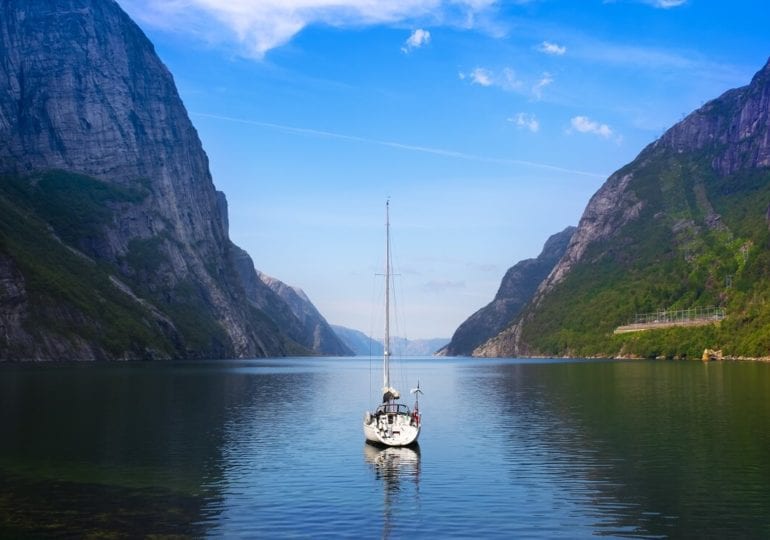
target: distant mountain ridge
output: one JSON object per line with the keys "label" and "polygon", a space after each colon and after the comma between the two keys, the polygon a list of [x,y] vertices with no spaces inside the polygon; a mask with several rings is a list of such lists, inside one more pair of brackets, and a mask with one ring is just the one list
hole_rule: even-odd
{"label": "distant mountain ridge", "polygon": [[[564,256],[537,289],[532,300],[512,324],[473,352],[481,356],[554,355],[583,356],[700,357],[705,348],[723,350],[728,357],[758,357],[770,355],[770,304],[765,301],[770,293],[770,61],[744,87],[731,90],[696,110],[643,150],[636,159],[613,174],[590,200]],[[727,310],[727,319],[718,325],[650,331],[615,336],[612,329],[631,320],[636,313],[717,305]]]}
{"label": "distant mountain ridge", "polygon": [[302,326],[288,306],[257,278],[236,270],[252,259],[229,240],[225,199],[214,188],[205,152],[168,71],[143,33],[113,0],[4,0],[0,5],[0,125],[0,359],[66,360],[255,357],[323,352],[314,341],[285,329]]}
{"label": "distant mountain ridge", "polygon": [[[348,347],[353,351],[356,356],[381,356],[384,351],[382,340],[376,340],[369,337],[363,332],[337,325],[332,325],[332,328]],[[391,345],[393,354],[408,356],[430,356],[446,345],[449,340],[445,338],[425,339],[410,339],[398,337],[392,337]]]}
{"label": "distant mountain ridge", "polygon": [[434,355],[441,349],[446,346],[450,340],[446,338],[408,339],[409,338],[394,337],[392,343],[394,354],[401,354],[407,356],[430,356]]}
{"label": "distant mountain ridge", "polygon": [[381,356],[383,353],[383,347],[382,343],[371,338],[361,331],[337,325],[330,326],[351,351],[352,350],[355,356]]}

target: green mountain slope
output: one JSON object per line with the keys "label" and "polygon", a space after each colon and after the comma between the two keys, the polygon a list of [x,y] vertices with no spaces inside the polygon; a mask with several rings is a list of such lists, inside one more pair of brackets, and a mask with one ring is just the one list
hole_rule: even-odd
{"label": "green mountain slope", "polygon": [[[224,329],[206,307],[208,300],[202,290],[193,283],[180,282],[167,291],[149,287],[148,275],[170,264],[157,244],[168,239],[132,240],[127,255],[117,264],[89,257],[89,248],[97,249],[105,239],[106,224],[114,220],[117,206],[139,203],[145,195],[141,190],[122,188],[84,176],[56,171],[27,177],[0,176],[0,358],[29,359],[56,357],[69,360],[177,358],[208,354],[232,355]],[[272,345],[297,354],[308,352],[283,338],[272,322],[255,309],[251,324],[260,325],[277,340]]]}
{"label": "green mountain slope", "polygon": [[[704,158],[683,157],[662,152],[647,164],[634,170],[634,181],[630,187],[646,204],[639,216],[610,240],[593,244],[585,253],[584,259],[539,305],[522,331],[522,341],[539,354],[669,356],[700,357],[705,347],[723,349],[733,355],[762,356],[770,353],[770,242],[766,218],[767,204],[770,199],[770,171],[741,172],[727,177],[717,177]],[[663,308],[686,309],[706,306],[724,306],[730,316],[718,327],[680,328],[613,336],[614,328],[631,321],[636,313],[651,312]]]}
{"label": "green mountain slope", "polygon": [[[94,204],[95,200],[113,201],[138,195],[130,193],[119,193],[99,182],[99,189],[81,191],[82,198],[70,197],[62,190],[50,199],[38,197],[40,188],[66,184],[69,191],[78,183],[81,188],[89,181],[84,177],[51,174],[38,178],[34,182],[6,176],[0,182],[0,258],[5,287],[2,296],[2,334],[0,338],[0,356],[21,359],[37,357],[42,350],[51,352],[61,349],[78,352],[81,359],[94,359],[128,355],[138,357],[170,355],[174,348],[174,331],[165,331],[150,309],[133,299],[110,280],[110,270],[67,246],[65,238],[91,234],[108,212],[104,207]],[[39,210],[48,211],[55,228],[39,217]],[[92,210],[96,210],[93,221],[85,217]],[[10,290],[10,283],[23,283]]]}
{"label": "green mountain slope", "polygon": [[[728,92],[692,114],[647,148],[633,162],[611,176],[589,204],[564,258],[540,287],[535,298],[513,325],[474,352],[479,355],[533,355],[677,357],[700,358],[705,348],[722,349],[726,355],[752,357],[770,356],[770,157],[768,110],[770,106],[770,64],[756,75],[749,86]],[[690,328],[673,328],[615,335],[612,330],[633,320],[636,313],[707,306],[725,307],[728,316],[721,324]]]}

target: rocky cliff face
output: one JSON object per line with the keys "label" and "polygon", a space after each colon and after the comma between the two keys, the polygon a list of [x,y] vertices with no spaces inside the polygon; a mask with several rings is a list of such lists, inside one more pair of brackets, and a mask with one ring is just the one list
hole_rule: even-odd
{"label": "rocky cliff face", "polygon": [[[609,239],[627,223],[638,217],[644,205],[633,190],[628,189],[634,175],[622,170],[612,175],[590,200],[581,218],[577,228],[571,236],[566,250],[537,286],[533,294],[518,309],[519,313],[527,306],[531,312],[539,304],[543,297],[553,290],[583,258],[588,247],[594,243]],[[494,334],[488,336],[487,341],[479,342],[471,354],[475,356],[489,357],[526,355],[534,353],[526,343],[521,343],[521,327],[524,321],[511,318]]]}
{"label": "rocky cliff face", "polygon": [[[721,285],[741,275],[747,276],[741,283],[745,291],[763,289],[764,271],[753,268],[748,246],[756,250],[757,260],[764,257],[768,188],[767,168],[770,164],[770,62],[756,74],[748,86],[729,91],[689,115],[641,152],[635,161],[613,174],[590,201],[563,257],[539,287],[531,301],[514,323],[473,352],[481,357],[550,354],[623,354],[637,345],[611,336],[612,327],[626,322],[635,313],[673,306],[686,308],[707,303],[727,305],[739,313],[751,309],[743,298]],[[752,349],[752,337],[747,335],[735,348]]]}
{"label": "rocky cliff face", "polygon": [[707,103],[670,129],[657,141],[653,144],[651,149],[665,147],[678,152],[691,152],[706,149],[713,149],[712,166],[723,177],[740,170],[770,166],[770,75],[770,60],[756,75],[748,86],[728,91],[718,98]]}
{"label": "rocky cliff face", "polygon": [[[344,356],[353,354],[335,334],[324,318],[302,291],[288,286],[279,280],[265,275],[255,268],[252,258],[246,251],[231,243],[230,254],[239,282],[245,293],[245,298],[252,306],[268,316],[285,335],[307,350],[315,354],[324,355]],[[223,221],[222,225],[225,231],[229,229],[227,200],[224,193],[217,192],[217,201]]]}
{"label": "rocky cliff face", "polygon": [[114,1],[74,0],[47,2],[40,0],[8,0],[1,3],[0,34],[3,56],[0,66],[0,85],[6,90],[0,98],[0,170],[22,174],[51,169],[74,171],[113,183],[128,185],[150,180],[153,196],[119,221],[100,254],[114,258],[126,252],[128,238],[158,236],[168,231],[186,241],[202,239],[210,242],[208,255],[216,255],[223,240],[207,158],[176,90],[172,76],[158,58],[151,43]]}
{"label": "rocky cliff face", "polygon": [[527,259],[519,262],[508,270],[503,278],[494,300],[476,312],[458,327],[448,345],[440,350],[437,354],[448,356],[462,356],[471,355],[476,348],[503,330],[518,314],[525,305],[530,301],[538,286],[549,274],[564,254],[575,231],[575,227],[569,227],[549,238],[537,258]]}
{"label": "rocky cliff face", "polygon": [[[7,179],[21,179],[19,186],[5,190],[6,202],[18,204],[21,197],[62,243],[110,271],[122,284],[120,291],[149,315],[147,325],[164,335],[161,357],[217,357],[279,355],[299,350],[268,317],[257,312],[245,299],[233,263],[234,252],[208,168],[208,160],[176,90],[172,76],[158,58],[151,43],[113,0],[3,0],[0,4],[0,108],[0,173]],[[45,340],[32,339],[21,355],[32,358],[58,358],[87,353],[69,331],[67,339],[50,328],[27,321]],[[141,357],[149,345],[139,337],[123,351],[99,349],[97,357]],[[55,300],[50,295],[30,294],[37,304],[18,307],[17,312],[2,314],[7,324],[23,316],[24,309],[38,312]],[[1,301],[9,303],[24,284],[5,262],[6,286]],[[40,175],[52,171],[70,171],[95,180],[69,184],[65,175],[41,184]],[[94,206],[92,219],[79,212],[81,203]],[[58,199],[40,186],[55,186]],[[6,343],[6,353],[19,343]],[[69,303],[66,310],[83,312]],[[32,265],[24,271],[31,272],[41,266]]]}

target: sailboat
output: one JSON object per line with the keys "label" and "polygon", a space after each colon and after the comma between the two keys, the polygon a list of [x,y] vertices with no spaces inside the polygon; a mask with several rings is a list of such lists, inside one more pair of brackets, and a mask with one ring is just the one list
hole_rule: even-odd
{"label": "sailboat", "polygon": [[367,411],[364,416],[363,429],[367,441],[388,446],[407,446],[415,443],[420,433],[422,421],[419,411],[419,395],[421,391],[418,383],[416,388],[411,391],[416,395],[415,408],[411,411],[406,404],[399,402],[400,394],[398,390],[391,386],[390,375],[390,359],[391,355],[390,338],[390,290],[391,268],[390,224],[389,215],[389,201],[386,201],[386,249],[385,272],[385,327],[384,336],[382,401],[373,412]]}

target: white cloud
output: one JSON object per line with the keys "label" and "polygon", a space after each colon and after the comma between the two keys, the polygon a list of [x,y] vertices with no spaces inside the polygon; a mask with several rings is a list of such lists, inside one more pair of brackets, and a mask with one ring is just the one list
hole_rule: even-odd
{"label": "white cloud", "polygon": [[534,133],[536,133],[539,131],[540,125],[538,120],[534,114],[520,112],[507,120],[520,128],[525,128]]}
{"label": "white cloud", "polygon": [[287,43],[305,27],[315,24],[329,25],[337,28],[395,24],[428,19],[440,24],[467,25],[495,5],[498,0],[229,0],[225,2],[221,0],[119,0],[121,6],[140,22],[169,31],[191,33],[209,42],[237,42],[243,54],[262,59],[267,51]]}
{"label": "white cloud", "polygon": [[429,31],[422,29],[416,29],[405,42],[401,49],[404,54],[408,53],[415,49],[422,47],[430,43],[431,35]]}
{"label": "white cloud", "polygon": [[462,80],[468,80],[470,83],[485,87],[496,87],[509,92],[516,92],[523,95],[528,96],[536,100],[542,99],[544,88],[550,85],[555,81],[551,73],[545,72],[534,82],[522,80],[512,68],[507,67],[498,71],[494,71],[483,67],[478,67],[468,72],[459,72],[458,76]]}
{"label": "white cloud", "polygon": [[513,91],[523,89],[523,83],[517,78],[514,70],[510,68],[504,68],[499,72],[494,72],[486,68],[478,67],[467,73],[460,72],[458,77],[462,80],[468,79],[473,84],[485,87],[495,86],[507,91]]}
{"label": "white cloud", "polygon": [[545,87],[553,83],[554,81],[553,77],[549,73],[545,72],[541,77],[532,87],[532,93],[534,97],[538,100],[542,98],[542,92]]}
{"label": "white cloud", "polygon": [[581,133],[588,133],[597,135],[605,138],[609,138],[613,135],[613,131],[607,124],[603,124],[592,120],[585,116],[576,116],[571,119],[571,128]]}
{"label": "white cloud", "polygon": [[[665,9],[669,9],[682,6],[686,4],[689,0],[625,0],[625,1],[645,4],[656,8]],[[603,0],[603,3],[608,4],[612,4],[616,3],[622,0]]]}
{"label": "white cloud", "polygon": [[663,9],[668,9],[681,6],[685,4],[688,0],[651,0],[646,3],[649,3],[655,7]]}
{"label": "white cloud", "polygon": [[458,73],[461,80],[469,79],[471,83],[486,87],[493,85],[493,77],[491,72],[485,68],[477,67],[467,74],[462,72]]}
{"label": "white cloud", "polygon": [[548,41],[544,41],[538,46],[538,50],[546,54],[560,56],[565,54],[567,50],[566,46],[562,46]]}

